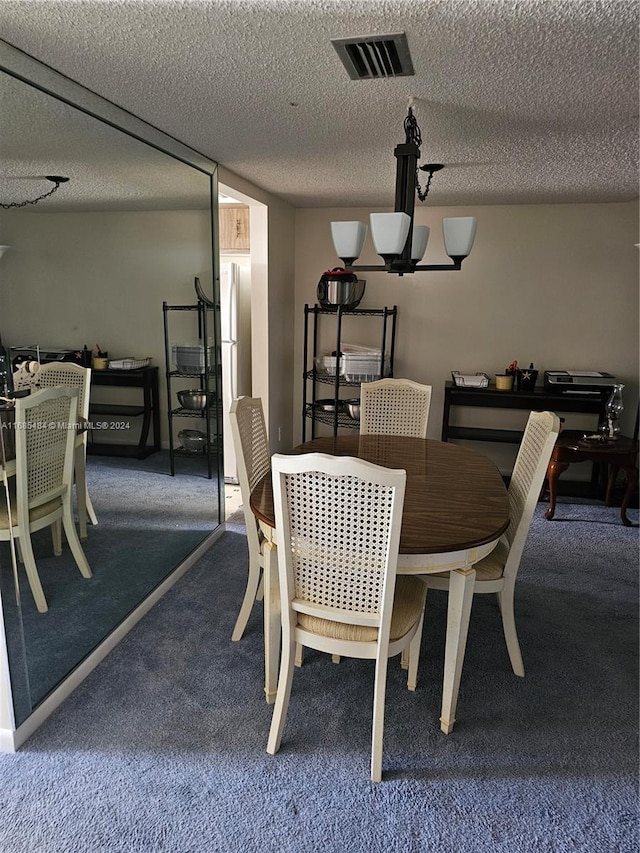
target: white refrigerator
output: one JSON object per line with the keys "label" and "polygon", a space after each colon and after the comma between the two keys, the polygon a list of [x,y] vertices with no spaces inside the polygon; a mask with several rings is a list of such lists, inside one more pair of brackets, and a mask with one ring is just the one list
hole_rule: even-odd
{"label": "white refrigerator", "polygon": [[239,396],[251,394],[250,323],[250,267],[242,268],[236,263],[226,262],[220,265],[220,311],[223,418],[224,466],[224,478],[227,483],[238,483],[237,466],[230,426],[229,410],[233,399]]}

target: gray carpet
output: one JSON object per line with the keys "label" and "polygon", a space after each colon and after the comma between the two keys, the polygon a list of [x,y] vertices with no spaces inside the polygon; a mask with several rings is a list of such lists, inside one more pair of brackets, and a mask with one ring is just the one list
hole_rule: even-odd
{"label": "gray carpet", "polygon": [[27,664],[17,710],[18,722],[22,722],[31,709],[117,625],[181,562],[213,531],[218,519],[218,482],[207,478],[205,458],[181,457],[176,463],[176,476],[171,478],[168,451],[162,451],[142,460],[119,457],[88,456],[88,484],[99,523],[88,527],[88,539],[82,544],[94,576],[89,579],[82,578],[66,544],[60,557],[53,556],[49,528],[35,533],[32,538],[39,574],[49,606],[47,614],[37,612],[23,569],[19,570],[22,610],[16,608],[8,543],[0,543],[0,586],[14,674],[22,674],[21,657],[26,654]]}
{"label": "gray carpet", "polygon": [[525,551],[517,596],[517,613],[527,677],[513,676],[502,638],[498,612],[492,596],[475,597],[455,730],[447,737],[438,728],[446,606],[445,594],[429,593],[418,691],[408,693],[397,659],[391,662],[388,681],[383,783],[373,785],[368,778],[373,668],[371,662],[345,660],[338,666],[313,651],[295,675],[290,711],[280,754],[270,757],[265,751],[271,712],[263,698],[261,607],[255,606],[246,636],[236,645],[229,641],[245,582],[246,544],[239,522],[194,566],[16,755],[2,755],[0,847],[3,853],[126,853],[141,851],[262,853],[458,851],[629,852],[638,850],[638,678],[638,530],[621,527],[617,510],[595,505],[560,502],[556,522],[544,522],[540,504]]}

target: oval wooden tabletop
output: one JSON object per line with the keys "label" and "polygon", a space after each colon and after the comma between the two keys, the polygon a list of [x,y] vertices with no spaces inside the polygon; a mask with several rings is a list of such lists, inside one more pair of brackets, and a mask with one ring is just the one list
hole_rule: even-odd
{"label": "oval wooden tabletop", "polygon": [[[475,547],[495,540],[506,530],[509,520],[507,494],[502,478],[496,466],[488,457],[459,445],[434,440],[392,436],[356,435],[318,438],[301,445],[293,450],[294,454],[320,452],[340,456],[353,456],[390,468],[401,468],[407,472],[407,478],[400,544],[400,554],[416,554],[444,553]],[[256,486],[251,494],[250,506],[257,518],[274,528],[274,513],[271,477],[270,472]]]}

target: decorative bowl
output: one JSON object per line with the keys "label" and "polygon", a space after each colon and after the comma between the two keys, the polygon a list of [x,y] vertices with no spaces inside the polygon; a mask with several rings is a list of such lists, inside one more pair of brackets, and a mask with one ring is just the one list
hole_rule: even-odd
{"label": "decorative bowl", "polygon": [[215,397],[215,392],[198,389],[191,389],[177,392],[178,401],[183,408],[187,409],[200,411],[205,409],[207,404],[207,397],[209,400],[209,405],[213,404]]}
{"label": "decorative bowl", "polygon": [[338,412],[342,410],[342,401],[337,402],[332,398],[326,398],[324,399],[319,399],[315,401],[315,406],[320,409],[326,412],[334,412],[337,408]]}
{"label": "decorative bowl", "polygon": [[185,449],[190,452],[202,452],[206,446],[206,435],[199,430],[189,429],[185,429],[178,432],[178,437]]}
{"label": "decorative bowl", "polygon": [[355,420],[360,420],[361,403],[360,399],[350,399],[343,401],[343,403],[349,416],[350,417]]}

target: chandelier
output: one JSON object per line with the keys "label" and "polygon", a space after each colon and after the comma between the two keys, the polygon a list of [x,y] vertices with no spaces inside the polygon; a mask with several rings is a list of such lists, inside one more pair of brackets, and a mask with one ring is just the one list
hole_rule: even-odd
{"label": "chandelier", "polygon": [[55,176],[44,176],[44,179],[54,184],[54,186],[45,193],[39,196],[34,199],[7,203],[0,203],[1,208],[6,209],[24,207],[28,205],[34,205],[55,193],[59,189],[60,185],[69,181],[69,177]]}
{"label": "chandelier", "polygon": [[[446,253],[451,258],[452,264],[420,264],[426,251],[430,230],[427,226],[414,224],[415,195],[424,202],[428,194],[433,174],[445,167],[441,164],[418,165],[420,157],[421,133],[410,105],[404,123],[405,143],[398,144],[393,152],[396,160],[395,213],[370,213],[370,228],[374,245],[385,264],[373,265],[353,265],[361,254],[368,227],[360,221],[331,221],[331,233],[336,253],[349,271],[380,271],[401,275],[422,271],[460,270],[463,261],[470,253],[474,240],[477,222],[476,217],[449,217],[442,220],[443,235]],[[424,191],[420,183],[420,170],[428,174]]]}

